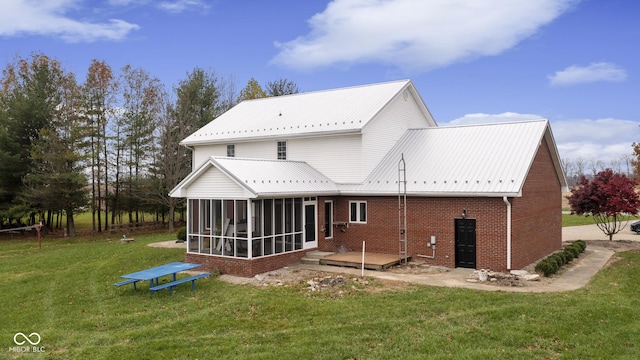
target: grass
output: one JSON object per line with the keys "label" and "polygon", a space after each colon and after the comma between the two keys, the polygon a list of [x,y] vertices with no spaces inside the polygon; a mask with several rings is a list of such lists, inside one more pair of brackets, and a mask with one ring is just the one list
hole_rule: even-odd
{"label": "grass", "polygon": [[[634,320],[640,311],[640,299],[637,295],[637,285],[640,281],[640,252],[621,253],[622,260],[603,270],[583,289],[567,293],[539,294],[493,292],[414,285],[407,290],[376,293],[354,292],[342,298],[311,296],[302,286],[261,288],[229,284],[214,278],[198,280],[195,293],[187,283],[177,287],[172,297],[167,290],[150,295],[147,282],[135,293],[131,286],[113,287],[121,275],[164,263],[183,260],[183,250],[147,247],[148,242],[172,239],[174,234],[161,234],[136,235],[136,241],[127,245],[101,239],[46,240],[39,251],[35,240],[8,240],[0,242],[1,293],[0,358],[93,359],[127,358],[132,359],[417,359],[533,359],[640,358],[640,322]],[[8,351],[17,332],[40,334],[45,353],[18,354]]]}
{"label": "grass", "polygon": [[[595,224],[594,218],[592,216],[576,215],[566,214],[562,214],[562,227],[574,226],[589,225]],[[635,216],[628,216],[629,221],[633,221],[639,218]]]}

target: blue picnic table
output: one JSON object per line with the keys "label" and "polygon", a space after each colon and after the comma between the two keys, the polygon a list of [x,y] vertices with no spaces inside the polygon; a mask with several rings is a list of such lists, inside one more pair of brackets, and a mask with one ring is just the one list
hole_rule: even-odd
{"label": "blue picnic table", "polygon": [[[136,281],[150,281],[150,289],[152,293],[157,290],[164,288],[169,287],[171,293],[173,287],[178,284],[189,281],[192,281],[192,290],[193,290],[195,279],[211,275],[208,273],[199,274],[185,279],[176,280],[176,274],[179,272],[194,269],[202,266],[202,264],[196,264],[180,262],[171,263],[124,275],[120,277],[128,279],[113,285],[120,286],[133,283],[134,291],[136,290]],[[161,285],[159,283],[160,278],[168,275],[172,275],[172,282]]]}

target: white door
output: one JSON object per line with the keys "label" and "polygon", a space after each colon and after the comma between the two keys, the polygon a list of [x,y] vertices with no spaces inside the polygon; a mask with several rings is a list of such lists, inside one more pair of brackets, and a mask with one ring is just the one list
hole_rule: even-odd
{"label": "white door", "polygon": [[317,208],[315,200],[309,201],[305,199],[303,203],[304,209],[304,242],[303,249],[317,248]]}

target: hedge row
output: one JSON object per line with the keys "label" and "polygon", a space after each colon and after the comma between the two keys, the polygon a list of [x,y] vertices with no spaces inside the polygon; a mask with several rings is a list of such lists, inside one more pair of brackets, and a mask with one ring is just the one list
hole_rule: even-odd
{"label": "hedge row", "polygon": [[542,274],[547,277],[558,272],[563,266],[579,256],[586,248],[586,243],[582,240],[578,240],[573,243],[564,247],[562,251],[552,254],[539,262],[535,267],[535,271]]}

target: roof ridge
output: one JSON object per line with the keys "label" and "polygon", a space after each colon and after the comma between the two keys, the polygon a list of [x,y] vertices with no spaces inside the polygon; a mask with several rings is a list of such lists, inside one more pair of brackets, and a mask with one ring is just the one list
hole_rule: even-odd
{"label": "roof ridge", "polygon": [[243,100],[242,102],[249,102],[288,97],[310,95],[321,93],[328,93],[347,90],[363,88],[377,86],[388,85],[396,83],[408,83],[412,80],[408,79],[400,79],[398,80],[393,80],[375,83],[355,85],[336,88],[322,89],[296,93],[278,96],[265,97],[261,98]]}
{"label": "roof ridge", "polygon": [[541,118],[537,119],[518,120],[504,121],[498,121],[486,123],[459,124],[449,125],[445,125],[436,127],[428,128],[429,129],[442,129],[451,128],[472,127],[487,126],[510,125],[527,123],[538,122],[549,122],[548,118]]}
{"label": "roof ridge", "polygon": [[277,159],[255,158],[236,157],[218,156],[211,156],[210,158],[217,160],[245,161],[266,162],[277,162],[300,163],[306,163],[305,161],[297,160]]}

